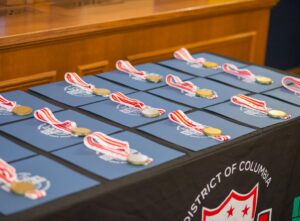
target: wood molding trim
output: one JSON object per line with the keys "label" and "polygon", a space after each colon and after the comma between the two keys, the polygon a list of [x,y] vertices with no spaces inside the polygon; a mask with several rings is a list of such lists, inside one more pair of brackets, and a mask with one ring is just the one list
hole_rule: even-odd
{"label": "wood molding trim", "polygon": [[0,92],[13,90],[17,90],[19,89],[24,90],[30,87],[42,84],[50,83],[55,81],[56,77],[56,71],[52,71],[48,72],[40,73],[24,77],[16,78],[13,79],[0,82]]}
{"label": "wood molding trim", "polygon": [[78,66],[78,74],[82,76],[87,75],[91,75],[100,73],[105,72],[109,64],[109,61],[107,60],[103,60],[101,61],[92,63]]}
{"label": "wood molding trim", "polygon": [[296,68],[289,69],[288,72],[296,74],[299,74],[300,76],[300,67],[296,67]]}
{"label": "wood molding trim", "polygon": [[230,45],[235,44],[240,41],[244,41],[249,42],[250,46],[249,55],[249,61],[253,62],[255,58],[256,38],[257,34],[256,30],[252,32],[249,32],[217,38],[211,39],[206,41],[202,41],[190,44],[159,50],[152,51],[143,53],[135,54],[127,56],[127,59],[133,63],[133,64],[137,64],[156,61],[172,58],[173,56],[173,52],[183,47],[187,48],[191,53],[202,51],[209,51],[215,48],[221,48]]}

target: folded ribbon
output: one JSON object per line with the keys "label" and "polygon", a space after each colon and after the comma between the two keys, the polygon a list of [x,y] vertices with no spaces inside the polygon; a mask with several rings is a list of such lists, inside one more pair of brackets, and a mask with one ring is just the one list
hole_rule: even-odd
{"label": "folded ribbon", "polygon": [[[295,93],[296,93],[300,94],[300,79],[298,78],[296,78],[291,76],[287,76],[282,78],[281,82],[283,86],[284,87],[289,90]],[[289,82],[293,83],[295,85],[290,85]]]}
{"label": "folded ribbon", "polygon": [[206,63],[206,59],[204,58],[195,58],[191,55],[187,49],[183,48],[180,49],[174,52],[174,56],[176,59],[185,61],[189,63],[195,64],[199,64],[202,65],[205,61]]}

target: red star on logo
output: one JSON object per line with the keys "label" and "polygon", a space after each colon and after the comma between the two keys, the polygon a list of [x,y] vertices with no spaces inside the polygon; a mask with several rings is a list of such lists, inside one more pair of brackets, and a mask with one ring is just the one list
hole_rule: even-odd
{"label": "red star on logo", "polygon": [[246,207],[248,206],[246,204],[245,207],[242,211],[243,215],[243,217],[246,215],[248,215],[248,211],[250,207]]}
{"label": "red star on logo", "polygon": [[228,215],[228,219],[230,216],[233,216],[234,207],[233,209],[232,205],[228,211],[227,210]]}

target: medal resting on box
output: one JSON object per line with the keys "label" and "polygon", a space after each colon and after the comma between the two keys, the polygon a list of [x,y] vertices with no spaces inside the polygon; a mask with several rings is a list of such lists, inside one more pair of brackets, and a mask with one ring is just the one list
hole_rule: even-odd
{"label": "medal resting on box", "polygon": [[187,117],[183,111],[179,110],[178,110],[170,113],[169,112],[168,118],[173,122],[180,125],[185,127],[196,132],[197,133],[202,134],[213,139],[220,141],[226,141],[230,139],[231,137],[228,135],[223,135],[223,133],[221,129],[210,127],[205,126],[199,123],[194,121]]}
{"label": "medal resting on box", "polygon": [[283,111],[279,110],[275,110],[267,107],[266,103],[267,102],[256,99],[250,97],[245,95],[240,95],[242,94],[234,96],[231,98],[231,102],[239,106],[254,110],[262,113],[272,118],[282,119],[286,120],[291,118],[291,115],[288,114]]}
{"label": "medal resting on box", "polygon": [[130,98],[126,96],[120,92],[115,92],[110,95],[110,100],[117,103],[130,107],[137,109],[139,109],[142,115],[149,118],[159,117],[161,115],[165,113],[165,110],[163,109],[155,108],[148,106],[145,105],[142,101],[135,99]]}
{"label": "medal resting on box", "polygon": [[116,159],[126,161],[130,164],[134,165],[141,166],[147,165],[153,161],[153,159],[141,153],[131,153],[130,151],[130,147],[129,142],[116,139],[105,134],[100,132],[94,132],[84,138],[84,143],[86,147],[97,152],[104,154]]}
{"label": "medal resting on box", "polygon": [[154,83],[158,83],[162,81],[162,76],[157,74],[148,74],[144,71],[141,71],[137,70],[134,66],[133,67],[129,61],[122,60],[118,60],[116,63],[116,69],[122,72],[126,73],[139,79],[143,79],[149,82]]}
{"label": "medal resting on box", "polygon": [[43,109],[36,110],[34,113],[34,117],[38,120],[51,125],[53,127],[57,129],[62,131],[67,134],[71,134],[76,136],[83,137],[91,133],[91,130],[90,130],[86,128],[77,127],[76,123],[72,121],[67,120],[67,121],[62,122],[56,119],[54,115],[50,109],[46,108],[41,108]]}
{"label": "medal resting on box", "polygon": [[222,67],[224,72],[238,77],[240,79],[245,79],[254,82],[264,85],[269,85],[273,83],[273,81],[271,78],[263,76],[257,76],[253,74],[250,70],[246,69],[237,69],[239,68],[232,64],[223,64],[223,66]]}
{"label": "medal resting on box", "polygon": [[84,90],[88,91],[93,94],[99,96],[108,97],[111,92],[110,90],[103,88],[96,88],[93,84],[89,84],[87,83],[74,72],[67,72],[64,77],[66,82],[73,86],[78,87]]}
{"label": "medal resting on box", "polygon": [[178,89],[191,95],[209,99],[214,99],[218,97],[217,93],[214,91],[209,89],[199,88],[195,85],[192,82],[188,81],[183,82],[179,77],[174,75],[168,74],[166,77],[166,83],[171,87]]}
{"label": "medal resting on box", "polygon": [[16,170],[13,166],[9,165],[8,163],[1,159],[0,160],[0,183],[2,183],[9,188],[10,191],[18,195],[24,196],[30,199],[34,200],[42,198],[46,196],[46,192],[44,191],[37,190],[36,186],[32,183],[28,181],[21,181],[17,179],[17,175]]}
{"label": "medal resting on box", "polygon": [[28,106],[16,105],[18,104],[14,101],[11,101],[7,99],[0,95],[0,107],[4,108],[6,111],[14,113],[16,115],[21,116],[25,116],[31,114],[33,110],[32,109],[32,108]]}
{"label": "medal resting on box", "polygon": [[202,58],[195,58],[191,55],[187,49],[183,48],[180,49],[174,52],[174,56],[176,59],[188,62],[190,64],[195,64],[200,66],[204,68],[211,69],[215,69],[219,68],[219,65],[217,63],[209,61],[206,61],[206,59],[201,57]]}

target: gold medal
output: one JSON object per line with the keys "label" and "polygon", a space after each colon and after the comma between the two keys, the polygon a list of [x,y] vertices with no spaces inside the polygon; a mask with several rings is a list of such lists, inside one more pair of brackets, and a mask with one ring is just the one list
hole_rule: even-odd
{"label": "gold medal", "polygon": [[205,62],[201,65],[205,68],[217,68],[218,66],[218,64],[214,62],[207,61]]}
{"label": "gold medal", "polygon": [[268,85],[273,83],[273,80],[271,78],[262,76],[256,76],[255,80],[256,80],[257,83],[265,85]]}
{"label": "gold medal", "polygon": [[103,88],[95,88],[92,90],[93,94],[94,94],[98,96],[102,96],[106,97],[110,95],[111,91],[107,89]]}
{"label": "gold medal", "polygon": [[15,115],[22,116],[28,115],[32,113],[32,111],[33,111],[31,107],[27,106],[17,106],[13,108],[12,111]]}
{"label": "gold medal", "polygon": [[283,111],[279,110],[271,110],[269,111],[268,112],[268,116],[272,117],[273,118],[281,119],[285,119],[287,115],[288,114]]}
{"label": "gold medal", "polygon": [[205,89],[197,89],[196,92],[196,96],[202,97],[204,98],[208,98],[213,96],[214,94],[215,93],[211,90]]}
{"label": "gold medal", "polygon": [[13,193],[20,195],[25,195],[26,193],[30,193],[35,191],[36,189],[35,185],[32,183],[30,182],[16,181],[12,183],[10,189]]}
{"label": "gold medal", "polygon": [[127,158],[127,162],[130,164],[139,166],[143,166],[147,164],[149,160],[149,157],[143,154],[139,153],[130,153],[128,157]]}
{"label": "gold medal", "polygon": [[80,137],[84,137],[90,134],[91,134],[91,130],[87,128],[83,128],[77,127],[75,128],[73,128],[72,131],[73,134]]}
{"label": "gold medal", "polygon": [[217,128],[208,127],[203,129],[203,133],[207,136],[217,136],[222,135],[222,130],[221,130]]}
{"label": "gold medal", "polygon": [[147,81],[154,83],[158,83],[162,81],[162,76],[154,74],[147,74],[149,75],[145,75],[147,76],[145,77]]}
{"label": "gold medal", "polygon": [[152,108],[147,108],[141,111],[141,112],[143,116],[150,118],[154,118],[160,116],[160,112],[156,109]]}

